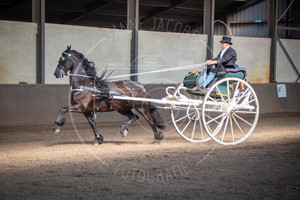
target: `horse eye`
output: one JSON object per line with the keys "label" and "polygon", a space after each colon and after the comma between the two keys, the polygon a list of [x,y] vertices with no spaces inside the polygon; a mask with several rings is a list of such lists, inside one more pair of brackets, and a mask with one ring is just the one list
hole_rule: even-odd
{"label": "horse eye", "polygon": [[67,59],[65,57],[61,57],[60,60],[60,62],[63,62]]}

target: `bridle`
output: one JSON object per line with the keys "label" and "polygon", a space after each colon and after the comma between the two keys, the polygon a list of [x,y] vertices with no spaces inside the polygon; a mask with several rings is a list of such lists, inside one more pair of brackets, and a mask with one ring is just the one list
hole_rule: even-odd
{"label": "bridle", "polygon": [[[69,76],[82,77],[88,78],[92,78],[92,76],[83,75],[77,74],[68,74],[67,71],[68,69],[65,68],[65,63],[68,62],[66,61],[70,59],[71,55],[70,53],[63,52],[64,55],[66,55],[66,57],[64,56],[60,57],[59,62],[60,65],[58,66],[61,68],[60,73],[61,78],[63,78],[64,74],[65,76]],[[69,61],[72,62],[72,60]]]}

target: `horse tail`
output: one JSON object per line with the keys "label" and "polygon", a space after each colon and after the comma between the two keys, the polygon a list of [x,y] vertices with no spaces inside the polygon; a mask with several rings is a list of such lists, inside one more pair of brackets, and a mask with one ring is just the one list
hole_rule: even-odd
{"label": "horse tail", "polygon": [[157,110],[156,106],[152,103],[150,101],[149,105],[150,109],[150,113],[154,123],[157,127],[161,129],[165,129],[166,127],[165,123],[163,119]]}

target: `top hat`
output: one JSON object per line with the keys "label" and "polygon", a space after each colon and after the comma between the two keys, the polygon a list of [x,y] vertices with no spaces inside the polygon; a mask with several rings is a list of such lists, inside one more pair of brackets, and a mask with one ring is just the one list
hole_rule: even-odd
{"label": "top hat", "polygon": [[232,45],[231,38],[232,37],[223,36],[221,41],[219,42],[224,43],[230,43],[228,44]]}

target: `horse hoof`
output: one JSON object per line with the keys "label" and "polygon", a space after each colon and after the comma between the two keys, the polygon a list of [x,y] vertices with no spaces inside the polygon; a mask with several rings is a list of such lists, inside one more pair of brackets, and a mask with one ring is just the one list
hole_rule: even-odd
{"label": "horse hoof", "polygon": [[155,139],[153,144],[160,145],[160,140],[156,139]]}
{"label": "horse hoof", "polygon": [[60,132],[60,128],[53,128],[53,133],[56,134]]}
{"label": "horse hoof", "polygon": [[94,140],[92,144],[94,146],[99,146],[100,145],[97,140]]}
{"label": "horse hoof", "polygon": [[128,129],[124,129],[121,133],[123,137],[127,136],[128,133]]}
{"label": "horse hoof", "polygon": [[93,142],[92,144],[95,146],[97,146],[103,143],[103,138],[96,138]]}
{"label": "horse hoof", "polygon": [[126,125],[125,127],[124,123],[120,128],[120,132],[123,137],[127,136],[128,133],[128,129]]}
{"label": "horse hoof", "polygon": [[163,133],[161,132],[157,133],[154,133],[154,136],[155,140],[162,140],[164,137]]}

